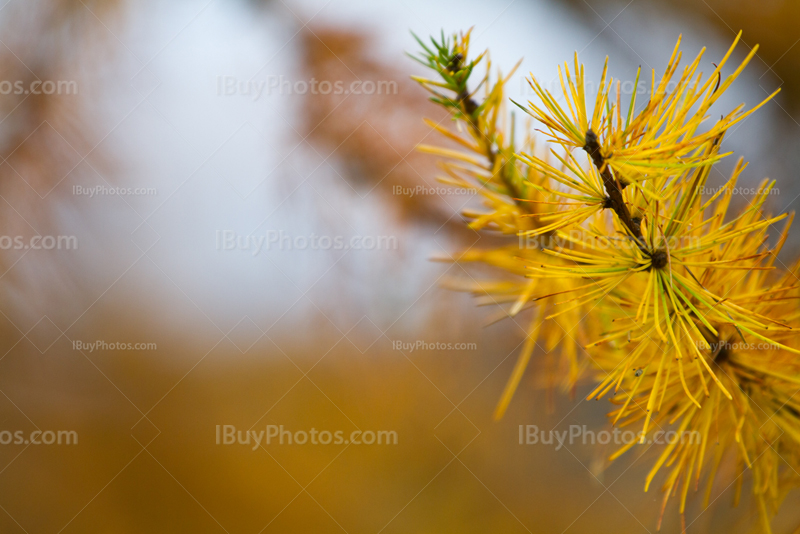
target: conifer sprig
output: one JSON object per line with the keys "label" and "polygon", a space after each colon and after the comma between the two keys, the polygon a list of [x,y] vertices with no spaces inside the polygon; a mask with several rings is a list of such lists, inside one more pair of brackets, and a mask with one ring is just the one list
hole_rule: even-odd
{"label": "conifer sprig", "polygon": [[[548,362],[547,385],[559,383],[573,391],[578,380],[596,381],[589,398],[612,397],[611,423],[638,429],[639,438],[614,453],[613,459],[667,428],[698,438],[666,444],[646,480],[645,490],[662,469],[666,470],[664,505],[676,494],[682,519],[689,493],[705,475],[709,489],[728,451],[740,469],[752,472],[753,491],[765,531],[787,490],[800,484],[800,380],[800,348],[796,333],[800,325],[800,261],[786,269],[776,258],[788,235],[792,215],[767,215],[766,201],[773,184],[765,182],[739,214],[728,214],[735,185],[747,166],[739,160],[728,183],[712,196],[703,195],[713,165],[728,154],[720,151],[725,134],[775,95],[749,109],[739,105],[708,126],[710,111],[756,53],[755,46],[726,78],[722,74],[732,57],[741,33],[707,78],[700,72],[703,52],[681,70],[680,38],[660,79],[653,70],[648,101],[622,103],[620,84],[609,77],[607,58],[596,95],[588,95],[584,69],[575,54],[572,67],[557,68],[561,94],[551,94],[532,74],[529,81],[537,100],[519,106],[537,125],[517,144],[513,116],[505,113],[504,76],[491,77],[491,63],[486,52],[471,59],[468,32],[425,42],[415,59],[436,73],[436,79],[414,78],[433,95],[431,100],[450,111],[456,128],[427,122],[459,148],[420,147],[440,157],[445,183],[476,190],[482,196],[484,209],[463,212],[472,228],[515,236],[519,241],[494,249],[462,251],[452,261],[486,263],[513,277],[455,285],[475,293],[483,304],[499,305],[502,316],[516,317],[523,310],[531,310],[526,340],[494,416],[502,417],[538,346]],[[768,246],[768,230],[788,217],[776,246]],[[537,149],[536,136],[547,140],[548,151]],[[475,82],[477,67],[484,61],[487,69]]]}

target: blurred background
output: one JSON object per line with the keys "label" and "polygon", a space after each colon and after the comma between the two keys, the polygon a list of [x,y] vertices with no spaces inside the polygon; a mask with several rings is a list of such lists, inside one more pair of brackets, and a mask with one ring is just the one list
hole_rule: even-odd
{"label": "blurred background", "polygon": [[[522,344],[526,316],[494,323],[497,310],[477,307],[471,296],[442,289],[444,280],[493,275],[429,260],[463,249],[491,245],[496,238],[466,231],[458,212],[475,199],[437,188],[435,162],[414,150],[417,144],[441,142],[421,121],[445,118],[407,76],[424,72],[403,53],[417,50],[413,37],[473,28],[473,50],[491,49],[493,64],[507,72],[520,57],[523,66],[509,84],[509,96],[521,102],[532,96],[522,77],[530,71],[546,83],[577,49],[592,81],[598,79],[607,54],[613,77],[630,82],[637,68],[663,70],[680,33],[686,61],[707,46],[701,68],[710,71],[742,28],[737,61],[759,42],[758,54],[718,107],[753,106],[779,86],[780,95],[729,133],[724,145],[751,162],[739,185],[755,187],[765,175],[778,181],[769,206],[775,212],[795,210],[800,192],[800,4],[786,0],[630,0],[460,0],[7,0],[0,8],[0,218],[5,228],[0,239],[0,531],[33,533],[514,532],[655,532],[661,505],[659,487],[643,492],[644,478],[658,451],[643,446],[608,465],[612,445],[520,445],[519,425],[564,431],[574,424],[602,431],[608,404],[546,391],[537,369],[547,357],[538,353],[503,421],[493,422],[490,416]],[[749,499],[733,508],[734,486],[716,484],[706,508],[698,491],[686,511],[689,532],[748,532],[758,515]],[[394,432],[396,444],[224,444],[225,428],[258,433],[281,425],[289,431]],[[800,520],[795,494],[774,521],[775,532],[792,532]],[[680,531],[676,505],[669,503],[661,530]],[[730,157],[715,170],[714,183],[721,184],[735,160]],[[795,256],[800,240],[795,232],[782,260]],[[79,442],[45,444],[60,432]]]}

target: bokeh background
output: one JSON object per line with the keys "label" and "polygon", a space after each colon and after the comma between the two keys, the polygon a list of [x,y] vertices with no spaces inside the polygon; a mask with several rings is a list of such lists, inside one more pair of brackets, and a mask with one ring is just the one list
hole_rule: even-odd
{"label": "bokeh background", "polygon": [[[439,141],[421,121],[445,117],[407,77],[422,70],[403,53],[417,49],[409,30],[423,36],[472,28],[474,49],[491,48],[493,64],[507,71],[522,56],[522,68],[509,84],[509,96],[522,101],[531,96],[522,76],[531,71],[544,81],[556,76],[555,66],[578,51],[591,79],[598,79],[606,54],[615,79],[631,80],[637,68],[662,70],[680,33],[687,59],[706,45],[705,71],[722,55],[740,28],[745,31],[737,60],[758,42],[762,48],[719,107],[754,105],[780,85],[781,95],[729,133],[724,145],[751,162],[741,185],[753,187],[766,175],[779,181],[769,207],[775,211],[795,210],[800,192],[800,4],[786,0],[566,0],[376,0],[7,0],[0,8],[0,82],[21,83],[22,92],[0,90],[0,216],[6,237],[75,236],[76,250],[5,247],[0,253],[0,432],[75,431],[80,441],[73,445],[0,444],[0,531],[32,533],[322,533],[655,532],[662,497],[657,486],[643,493],[644,478],[657,451],[643,446],[609,466],[610,447],[519,445],[518,425],[564,430],[575,424],[602,431],[608,404],[547,390],[541,369],[548,356],[539,351],[503,421],[493,422],[490,416],[521,345],[526,318],[494,322],[498,310],[476,307],[474,298],[441,288],[444,282],[493,274],[430,260],[495,242],[465,229],[458,212],[475,200],[461,195],[403,195],[396,188],[435,187],[436,165],[414,147]],[[397,445],[220,445],[215,440],[217,424],[258,431],[272,424],[295,430],[396,431]],[[689,499],[689,532],[748,532],[757,514],[749,499],[734,509],[730,465],[705,508],[700,494]],[[387,237],[393,246],[373,250],[292,248],[225,250],[219,239],[235,236]],[[392,82],[392,94],[300,94],[269,86],[311,80]],[[797,496],[791,495],[774,524],[775,532],[792,532],[800,521]],[[33,82],[73,82],[78,94],[32,94]],[[396,343],[468,343],[454,350],[398,349]],[[677,509],[670,503],[661,530],[679,532]],[[150,344],[146,350],[109,350],[115,343]],[[97,188],[126,188],[126,194],[83,194]],[[728,158],[713,179],[720,184],[735,160]],[[800,239],[793,233],[783,262],[796,253]]]}

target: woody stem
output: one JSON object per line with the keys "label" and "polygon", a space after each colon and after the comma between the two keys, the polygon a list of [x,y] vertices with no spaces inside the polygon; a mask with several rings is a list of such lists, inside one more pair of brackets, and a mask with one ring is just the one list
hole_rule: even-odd
{"label": "woody stem", "polygon": [[[493,168],[498,155],[493,146],[492,140],[482,131],[476,118],[475,113],[479,106],[477,102],[471,98],[466,90],[462,90],[457,96],[458,101],[461,105],[464,114],[470,127],[483,143],[486,151],[486,156]],[[506,187],[519,208],[526,212],[530,212],[530,206],[526,203],[522,201],[523,195],[516,186],[507,174],[506,167],[507,162],[503,162],[503,164],[499,170],[500,177]]]}
{"label": "woody stem", "polygon": [[583,149],[588,153],[599,172],[603,181],[604,187],[608,196],[607,204],[616,214],[619,219],[636,241],[640,249],[644,250],[644,240],[639,223],[633,220],[627,205],[624,200],[622,193],[622,189],[617,179],[613,176],[609,165],[607,165],[601,151],[597,136],[590,128],[585,135],[586,142]]}

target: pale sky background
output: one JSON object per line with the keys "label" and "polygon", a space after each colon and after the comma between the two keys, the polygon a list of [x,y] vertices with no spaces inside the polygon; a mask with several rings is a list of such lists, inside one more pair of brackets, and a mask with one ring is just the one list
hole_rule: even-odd
{"label": "pale sky background", "polygon": [[[157,188],[157,196],[96,199],[74,197],[64,206],[63,232],[79,234],[82,248],[69,283],[97,289],[82,293],[91,300],[112,283],[138,308],[158,315],[166,327],[187,328],[180,310],[201,314],[225,331],[247,316],[259,325],[269,325],[291,308],[288,316],[300,320],[316,307],[334,306],[344,293],[355,316],[340,315],[341,328],[348,328],[368,310],[387,326],[429,289],[444,267],[427,259],[448,249],[448,244],[415,230],[400,229],[380,205],[358,197],[342,179],[337,157],[325,160],[297,134],[303,97],[274,94],[255,99],[247,95],[220,96],[217,89],[221,75],[262,83],[277,75],[294,81],[307,77],[298,69],[301,21],[370,30],[376,37],[375,56],[410,73],[420,71],[402,52],[417,50],[409,31],[423,36],[444,28],[448,33],[474,25],[474,51],[490,48],[494,64],[507,70],[522,56],[524,63],[509,86],[509,97],[522,101],[531,96],[522,77],[531,71],[543,81],[556,78],[556,66],[578,50],[590,80],[598,79],[605,56],[611,54],[611,75],[631,81],[638,65],[662,71],[680,32],[689,62],[703,44],[708,47],[704,67],[722,56],[733,36],[715,34],[689,20],[630,7],[596,15],[612,25],[599,34],[553,2],[535,0],[498,3],[408,0],[398,2],[306,0],[285,3],[279,0],[263,6],[255,2],[187,1],[131,3],[124,8],[127,16],[100,22],[95,30],[108,41],[108,54],[84,65],[81,94],[107,134],[97,148],[111,157],[113,173],[82,166],[64,183]],[[299,235],[397,235],[400,249],[393,254],[331,251],[327,256],[308,251],[226,252],[217,250],[217,231],[259,236],[282,230]],[[22,290],[18,295],[36,320],[55,298],[66,299],[59,311],[61,324],[72,324],[88,303],[74,303],[62,277],[50,276],[40,254],[24,271],[36,291]],[[727,144],[753,162],[744,180],[757,183],[766,164],[770,125],[783,110],[770,104],[729,135]],[[718,106],[725,109],[744,101],[750,106],[764,96],[769,81],[756,61]],[[614,28],[620,25],[626,30],[625,40]]]}

